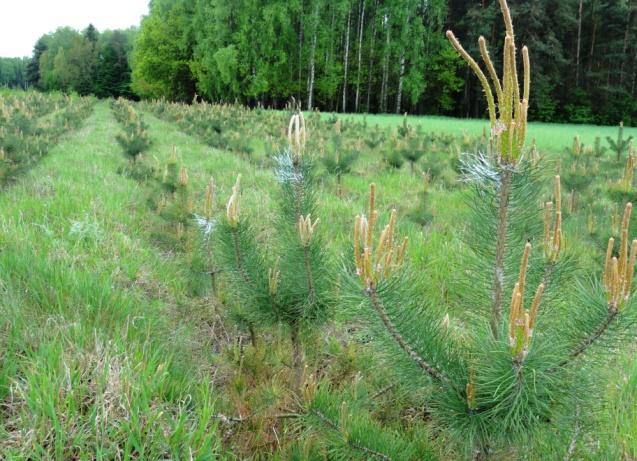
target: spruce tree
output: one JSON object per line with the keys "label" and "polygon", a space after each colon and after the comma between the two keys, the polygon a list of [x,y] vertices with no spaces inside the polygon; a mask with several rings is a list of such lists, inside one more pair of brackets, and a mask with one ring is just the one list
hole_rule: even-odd
{"label": "spruce tree", "polygon": [[[465,234],[466,251],[459,271],[467,280],[455,286],[458,305],[451,312],[422,296],[422,272],[412,267],[406,252],[407,240],[398,238],[397,213],[394,209],[380,232],[376,231],[383,218],[376,209],[376,187],[371,185],[369,211],[355,218],[352,262],[349,266],[346,289],[353,310],[368,317],[381,347],[398,371],[397,377],[430,390],[427,399],[433,418],[446,434],[473,459],[487,459],[500,450],[527,446],[538,432],[549,426],[569,434],[592,409],[602,375],[598,360],[614,350],[634,327],[637,318],[632,289],[633,270],[637,253],[637,238],[630,244],[628,232],[632,204],[626,204],[618,252],[614,240],[610,239],[601,278],[576,279],[574,262],[563,245],[560,177],[554,178],[554,199],[544,205],[544,223],[537,207],[542,189],[540,165],[528,159],[525,145],[530,84],[530,62],[528,48],[522,48],[523,72],[520,85],[517,72],[517,52],[510,13],[506,0],[499,0],[506,29],[502,75],[498,75],[482,36],[478,45],[487,73],[462,47],[451,31],[447,33],[450,42],[480,79],[488,103],[493,152],[464,155],[462,162],[463,179],[472,186],[468,203],[471,209]],[[572,449],[565,445],[564,454]]]}

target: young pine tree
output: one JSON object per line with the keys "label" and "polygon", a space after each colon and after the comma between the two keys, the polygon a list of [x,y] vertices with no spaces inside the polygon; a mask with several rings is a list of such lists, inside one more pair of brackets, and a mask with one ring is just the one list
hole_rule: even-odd
{"label": "young pine tree", "polygon": [[202,239],[202,244],[205,255],[207,261],[208,271],[210,275],[212,292],[213,296],[217,297],[217,275],[219,271],[216,266],[212,238],[217,222],[215,215],[215,196],[216,186],[213,178],[211,177],[205,189],[202,215],[195,215],[195,220],[200,231]]}
{"label": "young pine tree", "polygon": [[[412,268],[406,255],[406,240],[397,238],[397,213],[393,209],[386,224],[376,231],[382,218],[376,210],[376,187],[371,186],[369,212],[355,218],[353,253],[347,288],[355,311],[368,316],[382,351],[389,356],[399,378],[421,386],[427,393],[428,408],[441,431],[472,459],[488,459],[497,451],[517,448],[517,456],[533,458],[527,448],[538,432],[550,428],[569,435],[598,399],[603,365],[597,360],[613,351],[635,324],[637,307],[632,294],[633,267],[637,256],[637,239],[629,250],[628,227],[631,205],[626,205],[618,253],[613,238],[609,243],[601,281],[573,280],[573,262],[564,253],[560,180],[555,178],[554,200],[544,205],[544,226],[537,205],[542,190],[537,166],[527,158],[525,144],[530,86],[530,62],[527,47],[522,48],[523,68],[521,91],[517,71],[515,40],[507,0],[499,0],[506,28],[502,75],[498,75],[481,36],[479,40],[480,50],[489,78],[449,31],[446,36],[479,77],[487,99],[494,150],[491,154],[466,155],[462,162],[463,173],[472,190],[468,203],[472,210],[465,235],[466,247],[458,273],[464,275],[464,283],[455,285],[457,304],[450,312],[423,296],[421,271]],[[570,450],[568,440],[561,458]]]}
{"label": "young pine tree", "polygon": [[353,148],[346,148],[343,144],[343,139],[339,124],[337,123],[331,139],[331,150],[327,152],[321,159],[327,173],[335,177],[337,185],[337,196],[342,197],[343,188],[342,187],[342,177],[351,172],[353,165],[358,157],[358,153]]}
{"label": "young pine tree", "polygon": [[151,141],[147,130],[147,126],[141,117],[135,110],[130,103],[120,98],[112,102],[112,109],[118,121],[121,123],[123,131],[116,136],[117,141],[122,148],[127,158],[134,164],[141,154],[150,147]]}
{"label": "young pine tree", "polygon": [[616,153],[616,158],[618,162],[621,160],[621,157],[624,152],[629,152],[631,143],[633,137],[624,138],[624,125],[621,121],[618,128],[618,133],[616,141],[609,136],[606,138],[609,144],[612,151]]}
{"label": "young pine tree", "polygon": [[277,166],[274,174],[280,186],[279,203],[275,220],[272,224],[273,241],[268,243],[267,253],[249,216],[244,216],[240,210],[240,184],[238,179],[228,203],[226,216],[219,223],[217,248],[221,267],[229,277],[232,288],[247,310],[248,321],[253,325],[283,324],[287,326],[290,336],[294,372],[293,387],[298,392],[302,385],[303,364],[302,335],[305,328],[313,327],[326,318],[330,305],[330,279],[329,266],[321,235],[321,227],[317,212],[312,160],[305,150],[305,128],[302,113],[293,115],[288,132],[289,146],[276,157]]}

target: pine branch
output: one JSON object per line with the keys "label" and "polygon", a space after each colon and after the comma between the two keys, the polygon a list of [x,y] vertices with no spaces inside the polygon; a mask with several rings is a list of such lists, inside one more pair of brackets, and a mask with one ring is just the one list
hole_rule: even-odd
{"label": "pine branch", "polygon": [[567,365],[583,354],[601,338],[608,329],[612,322],[618,316],[619,310],[615,307],[613,307],[608,310],[608,314],[604,320],[604,322],[573,351],[571,353],[568,358],[559,363],[556,367],[550,369],[549,372],[555,371]]}
{"label": "pine branch", "polygon": [[376,399],[387,392],[396,387],[396,383],[393,383],[389,385],[376,392],[371,398],[372,401]]}
{"label": "pine branch", "polygon": [[[380,452],[371,449],[350,440],[346,439],[346,443],[351,447],[375,458],[387,461],[392,461],[394,459]],[[326,416],[321,412],[317,410],[311,410],[311,413],[318,417],[321,421],[332,429],[340,433],[341,430],[337,423],[332,420]]]}
{"label": "pine branch", "polygon": [[417,353],[407,342],[400,333],[389,317],[374,288],[366,288],[365,293],[379,317],[388,331],[404,352],[422,369],[436,381],[455,387],[450,379],[444,374],[417,354]]}
{"label": "pine branch", "polygon": [[564,461],[570,461],[573,457],[575,450],[577,446],[577,442],[579,435],[581,427],[580,426],[580,409],[578,405],[576,409],[576,414],[575,425],[569,446],[567,451],[564,457]]}
{"label": "pine branch", "polygon": [[[221,413],[216,414],[212,415],[213,418],[218,419],[223,423],[227,425],[233,425],[239,423],[243,423],[257,416],[257,414],[252,414],[244,417],[242,416],[237,417],[235,416],[228,416]],[[270,419],[274,419],[278,420],[287,419],[296,419],[305,416],[305,414],[297,413],[280,413],[282,414],[268,415],[267,418]]]}

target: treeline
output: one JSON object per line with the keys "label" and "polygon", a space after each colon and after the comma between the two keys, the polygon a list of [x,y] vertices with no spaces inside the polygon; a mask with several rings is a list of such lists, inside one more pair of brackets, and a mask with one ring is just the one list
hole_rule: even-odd
{"label": "treeline", "polygon": [[141,96],[189,101],[195,92],[209,100],[238,101],[248,104],[281,107],[293,96],[305,106],[329,111],[445,113],[453,111],[455,99],[464,81],[458,74],[462,65],[442,34],[448,11],[448,0],[237,0],[230,2],[222,0],[152,0],[149,16],[143,20],[136,45],[132,86]]}
{"label": "treeline", "polygon": [[[443,31],[453,22],[456,34],[474,56],[479,57],[477,37],[483,34],[496,57],[503,42],[497,0],[232,0],[151,0],[149,15],[143,19],[133,47],[133,33],[60,30],[39,40],[30,70],[38,69],[37,81],[40,88],[92,92],[100,96],[133,93],[140,97],[189,102],[196,96],[211,101],[239,102],[248,105],[281,108],[293,97],[305,107],[326,111],[437,114],[483,118],[486,110],[479,83],[447,43]],[[528,45],[531,50],[533,89],[530,111],[531,120],[580,122],[637,124],[637,0],[511,0],[512,13],[518,18],[517,43]],[[128,85],[130,62],[132,69],[130,91]],[[27,81],[33,82],[34,72],[28,72]]]}
{"label": "treeline", "polygon": [[26,89],[27,85],[26,76],[26,68],[30,60],[27,58],[0,58],[0,87],[4,87]]}
{"label": "treeline", "polygon": [[35,45],[33,55],[26,68],[26,83],[30,86],[46,91],[59,90],[67,92],[73,91],[83,95],[93,94],[99,97],[134,97],[131,88],[131,79],[130,56],[133,48],[136,29],[107,31],[100,32],[90,24],[84,31],[80,32],[68,27],[61,28],[40,38]]}
{"label": "treeline", "polygon": [[[485,108],[479,83],[446,42],[443,32],[451,22],[461,41],[478,57],[477,38],[483,34],[496,57],[503,42],[497,0],[232,0],[152,0],[150,14],[142,23],[134,60],[133,87],[140,96],[187,101],[197,92],[208,100],[238,101],[248,104],[281,107],[293,96],[305,106],[328,111],[440,114],[477,117],[484,116]],[[587,0],[519,0],[510,2],[513,15],[518,18],[517,41],[532,50],[534,92],[530,109],[532,120],[594,122],[614,124],[621,120],[637,124],[637,0],[619,1]]]}

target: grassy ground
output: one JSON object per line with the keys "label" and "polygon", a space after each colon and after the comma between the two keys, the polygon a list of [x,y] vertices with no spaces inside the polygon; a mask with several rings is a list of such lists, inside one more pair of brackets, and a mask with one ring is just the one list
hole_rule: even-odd
{"label": "grassy ground", "polygon": [[[257,353],[246,346],[246,332],[229,330],[227,319],[210,297],[208,275],[189,254],[171,247],[165,237],[175,232],[148,205],[152,189],[118,172],[126,162],[114,138],[119,129],[106,103],[101,102],[80,131],[70,135],[33,168],[0,194],[0,329],[0,449],[1,459],[237,459],[267,457],[280,446],[280,440],[292,440],[299,432],[270,420],[283,402],[290,403],[285,391],[289,373],[289,347],[269,331],[269,349]],[[337,258],[350,233],[353,216],[365,209],[369,182],[378,183],[380,211],[397,205],[402,229],[412,236],[410,255],[428,275],[426,297],[447,304],[456,274],[453,269],[462,249],[458,234],[463,225],[463,193],[452,184],[435,183],[426,197],[422,192],[422,179],[405,168],[391,172],[364,158],[344,180],[342,197],[338,196],[335,178],[322,174],[321,210],[328,210],[330,250]],[[274,205],[274,178],[263,155],[257,154],[249,158],[212,149],[172,125],[145,113],[153,146],[145,156],[165,163],[175,148],[181,163],[188,168],[195,210],[200,211],[205,184],[212,175],[218,184],[217,212],[221,213],[237,173],[243,174],[243,205],[266,239]],[[577,451],[578,459],[632,459],[637,453],[637,424],[634,413],[637,372],[631,350],[619,354],[593,430]],[[328,376],[346,381],[364,380],[382,389],[391,372],[376,367],[366,346],[350,340],[339,325],[312,339],[308,360],[310,368],[320,363]],[[579,132],[584,142],[591,144],[595,135],[615,135],[615,128],[532,125],[531,136],[538,137],[538,146],[559,151]],[[425,117],[409,119],[427,130],[482,132],[482,122]],[[380,413],[393,416],[410,399],[397,391],[378,404]],[[458,459],[445,446],[444,435],[423,439],[441,459]],[[217,412],[234,415],[251,414],[264,415],[244,428],[219,419]],[[549,442],[540,441],[530,459],[563,459],[563,453],[550,452]],[[403,117],[377,116],[367,118],[370,124],[399,125]],[[591,254],[592,239],[570,243],[579,255]],[[581,217],[572,226],[583,227]],[[234,456],[225,451],[232,444]]]}
{"label": "grassy ground", "polygon": [[187,351],[189,332],[171,319],[187,287],[175,255],[162,254],[148,241],[146,225],[148,213],[137,183],[115,173],[123,159],[115,142],[116,124],[106,104],[99,104],[81,131],[68,137],[45,157],[41,163],[0,195],[2,295],[0,299],[0,341],[4,366],[0,368],[0,390],[3,403],[0,420],[0,451],[5,459],[185,459],[190,453],[212,456],[218,443],[211,418],[213,391],[208,382],[197,380]]}
{"label": "grassy ground", "polygon": [[[587,145],[593,145],[596,136],[600,136],[605,145],[607,135],[616,140],[617,134],[617,127],[576,124],[560,124],[531,122],[529,126],[528,140],[535,139],[539,149],[547,151],[560,152],[565,148],[572,146],[574,136],[579,135],[581,142]],[[427,132],[440,132],[453,133],[464,132],[475,135],[481,135],[484,128],[488,126],[488,122],[474,119],[459,119],[447,117],[427,116],[409,116],[408,120],[410,124]],[[403,123],[404,117],[400,115],[339,115],[339,117],[348,118],[359,120],[365,119],[370,126],[377,125],[381,127],[396,127]],[[624,137],[632,136],[637,139],[637,127],[625,127]],[[324,114],[328,118],[331,114]]]}

